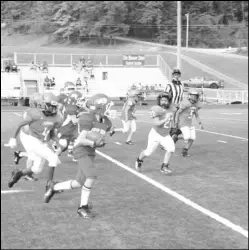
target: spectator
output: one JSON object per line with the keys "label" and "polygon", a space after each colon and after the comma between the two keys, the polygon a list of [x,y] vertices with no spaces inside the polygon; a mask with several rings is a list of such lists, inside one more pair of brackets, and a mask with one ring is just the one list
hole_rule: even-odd
{"label": "spectator", "polygon": [[37,70],[37,66],[34,61],[31,61],[30,68],[30,70]]}
{"label": "spectator", "polygon": [[15,72],[18,73],[18,69],[16,64],[15,63],[14,61],[11,66],[11,72]]}
{"label": "spectator", "polygon": [[55,78],[53,76],[51,81],[50,79],[51,87],[54,87],[56,85],[55,82]]}
{"label": "spectator", "polygon": [[76,81],[76,87],[81,87],[82,85],[82,83],[80,77],[78,77]]}
{"label": "spectator", "polygon": [[42,72],[47,73],[48,73],[48,63],[45,61],[44,60],[42,67]]}
{"label": "spectator", "polygon": [[42,65],[38,60],[37,63],[37,68],[42,71]]}
{"label": "spectator", "polygon": [[93,66],[93,62],[90,58],[87,62],[87,68],[88,68],[92,69],[94,65]]}
{"label": "spectator", "polygon": [[49,79],[47,75],[44,80],[44,86],[46,87],[50,87],[51,85],[50,79]]}
{"label": "spectator", "polygon": [[11,68],[11,66],[10,61],[6,61],[5,64],[5,72],[10,72]]}
{"label": "spectator", "polygon": [[80,62],[81,69],[86,67],[86,60],[82,57],[79,62]]}

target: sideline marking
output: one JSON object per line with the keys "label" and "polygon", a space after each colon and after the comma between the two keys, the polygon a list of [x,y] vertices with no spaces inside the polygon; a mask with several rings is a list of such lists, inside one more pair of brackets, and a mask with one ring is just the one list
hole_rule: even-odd
{"label": "sideline marking", "polygon": [[220,114],[229,115],[241,115],[243,113],[222,113]]}
{"label": "sideline marking", "polygon": [[228,143],[226,141],[218,140],[216,141],[223,143]]}
{"label": "sideline marking", "polygon": [[118,142],[113,142],[118,145],[122,145],[122,143]]}
{"label": "sideline marking", "polygon": [[96,153],[115,164],[124,169],[130,172],[154,186],[158,188],[172,196],[204,214],[208,216],[226,226],[248,238],[248,231],[224,218],[204,208],[188,199],[163,185],[152,179],[143,174],[141,174],[120,162],[105,154],[97,150],[96,149]]}
{"label": "sideline marking", "polygon": [[31,190],[1,190],[1,194],[15,193],[26,192],[34,192]]}
{"label": "sideline marking", "polygon": [[18,113],[13,113],[18,116],[22,116],[22,115]]}

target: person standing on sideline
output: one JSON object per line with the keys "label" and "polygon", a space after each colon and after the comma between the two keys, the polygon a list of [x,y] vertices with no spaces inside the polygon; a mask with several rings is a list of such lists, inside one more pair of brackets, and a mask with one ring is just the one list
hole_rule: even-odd
{"label": "person standing on sideline", "polygon": [[[183,98],[184,86],[179,79],[180,79],[181,75],[181,71],[178,69],[173,69],[172,74],[172,81],[167,84],[165,90],[165,92],[167,92],[171,94],[172,100],[172,104],[174,104],[176,108],[175,110],[177,111],[179,109],[180,105],[181,102]],[[170,134],[174,141],[175,143],[177,140],[177,136],[179,133],[179,129],[177,128],[171,128],[170,133]],[[174,118],[175,119],[176,112],[175,111]]]}
{"label": "person standing on sideline", "polygon": [[176,106],[180,106],[179,105],[182,100],[183,96],[183,92],[184,86],[179,79],[180,79],[181,75],[181,73],[179,69],[173,69],[172,74],[172,81],[167,84],[165,90],[163,91],[170,93],[172,96],[172,103],[176,105]]}

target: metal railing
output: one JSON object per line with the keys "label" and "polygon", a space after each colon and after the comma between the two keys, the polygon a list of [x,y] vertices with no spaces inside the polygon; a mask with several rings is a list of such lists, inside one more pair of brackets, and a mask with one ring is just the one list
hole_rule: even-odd
{"label": "metal railing", "polygon": [[[30,65],[32,60],[36,65],[38,62],[43,63],[45,60],[49,66],[67,67],[71,67],[74,63],[78,62],[82,58],[87,60],[91,59],[93,62],[95,67],[106,67],[104,66],[113,67],[125,67],[123,63],[123,54],[62,54],[52,53],[54,54],[48,53],[20,53],[14,52],[14,60],[16,64],[22,66],[26,66]],[[158,67],[158,55],[145,55],[144,65],[141,65],[141,67]]]}

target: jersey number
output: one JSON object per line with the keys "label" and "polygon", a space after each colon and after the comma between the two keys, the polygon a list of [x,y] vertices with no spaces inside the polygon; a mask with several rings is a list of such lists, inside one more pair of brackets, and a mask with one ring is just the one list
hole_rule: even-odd
{"label": "jersey number", "polygon": [[156,115],[154,111],[150,111],[149,114],[151,118],[154,118]]}
{"label": "jersey number", "polygon": [[188,117],[190,119],[192,119],[193,115],[195,112],[195,111],[196,110],[192,109],[191,108],[190,113]]}
{"label": "jersey number", "polygon": [[173,118],[174,117],[170,116],[168,121],[164,123],[164,128],[171,128],[172,126],[171,127]]}
{"label": "jersey number", "polygon": [[43,133],[42,134],[44,137],[44,141],[47,141],[48,139],[48,137],[50,133],[50,129],[47,127],[45,127]]}

